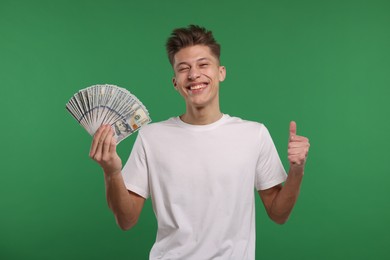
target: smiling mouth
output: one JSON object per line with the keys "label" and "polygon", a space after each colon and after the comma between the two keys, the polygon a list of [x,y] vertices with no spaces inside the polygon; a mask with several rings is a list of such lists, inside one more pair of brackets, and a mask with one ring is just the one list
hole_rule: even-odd
{"label": "smiling mouth", "polygon": [[200,83],[202,84],[196,84],[188,86],[187,87],[188,90],[193,91],[198,91],[203,89],[207,87],[209,85],[205,83]]}

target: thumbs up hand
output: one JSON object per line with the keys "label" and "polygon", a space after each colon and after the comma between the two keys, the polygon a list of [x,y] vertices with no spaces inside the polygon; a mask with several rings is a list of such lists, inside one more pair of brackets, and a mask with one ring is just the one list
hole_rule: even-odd
{"label": "thumbs up hand", "polygon": [[309,142],[308,138],[301,136],[299,136],[295,133],[297,133],[297,127],[296,123],[293,121],[291,122],[290,123],[290,130],[288,146],[288,159],[290,163],[290,167],[304,167],[305,165],[309,150],[310,145]]}

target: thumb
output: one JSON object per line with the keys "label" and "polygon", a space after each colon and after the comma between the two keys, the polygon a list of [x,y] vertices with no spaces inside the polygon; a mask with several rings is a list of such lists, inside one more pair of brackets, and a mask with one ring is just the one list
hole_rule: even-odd
{"label": "thumb", "polygon": [[296,123],[295,121],[291,121],[290,124],[290,138],[296,135],[296,130],[297,128]]}

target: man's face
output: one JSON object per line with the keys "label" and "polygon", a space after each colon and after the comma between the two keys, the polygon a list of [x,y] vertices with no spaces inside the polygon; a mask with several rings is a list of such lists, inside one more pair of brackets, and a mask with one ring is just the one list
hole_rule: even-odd
{"label": "man's face", "polygon": [[173,81],[174,86],[184,98],[187,106],[199,108],[209,106],[214,104],[219,105],[218,101],[219,82],[224,80],[226,75],[225,68],[219,65],[218,59],[212,55],[209,47],[201,45],[196,45],[181,49],[174,57],[174,62],[173,66],[175,74]]}
{"label": "man's face", "polygon": [[121,132],[122,130],[122,132],[126,130],[126,126],[125,125],[122,121],[118,121],[117,123],[116,121],[116,125]]}

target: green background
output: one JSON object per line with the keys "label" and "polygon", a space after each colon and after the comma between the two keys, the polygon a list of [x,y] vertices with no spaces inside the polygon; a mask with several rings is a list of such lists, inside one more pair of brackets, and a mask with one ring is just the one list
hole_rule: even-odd
{"label": "green background", "polygon": [[[311,148],[300,198],[288,223],[281,226],[271,223],[257,197],[257,259],[387,259],[390,254],[389,157],[390,37],[390,2],[373,0],[361,1],[300,1],[210,1],[32,1],[0,0],[0,58],[1,110],[0,259],[146,259],[155,238],[156,223],[149,199],[146,204],[137,226],[126,233],[120,230],[106,204],[103,177],[100,167],[88,157],[91,138],[65,110],[65,104],[75,92],[90,85],[109,83],[128,88],[147,106],[155,123],[184,112],[184,103],[171,84],[172,71],[165,54],[164,43],[172,29],[194,23],[211,29],[222,46],[222,63],[227,69],[227,77],[221,88],[221,106],[224,113],[264,123],[269,129],[285,166],[287,167],[286,150],[290,120],[297,120],[298,134],[310,137]],[[131,136],[119,145],[118,151],[123,161],[127,161],[135,136]]]}

